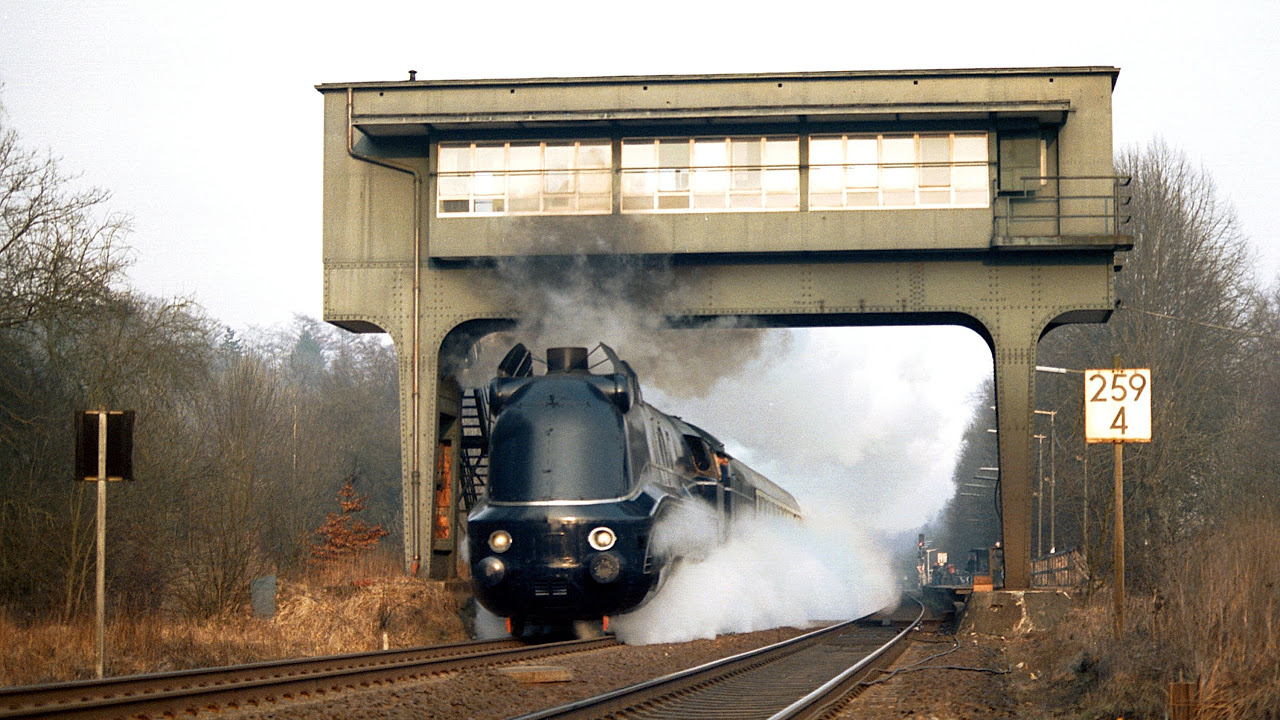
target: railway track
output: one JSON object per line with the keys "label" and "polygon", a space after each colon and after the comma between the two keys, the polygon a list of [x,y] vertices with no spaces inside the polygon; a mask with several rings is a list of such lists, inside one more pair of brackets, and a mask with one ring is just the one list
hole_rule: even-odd
{"label": "railway track", "polygon": [[821,717],[847,699],[866,675],[876,668],[886,666],[909,645],[909,633],[920,625],[925,613],[922,605],[919,614],[905,628],[851,621],[825,628],[793,639],[573,703],[525,715],[515,720],[580,720],[600,718],[650,720],[697,720],[701,718],[754,718],[772,720]]}
{"label": "railway track", "polygon": [[0,689],[0,719],[33,718],[127,718],[188,715],[206,709],[253,706],[284,699],[300,698],[401,680],[409,680],[456,670],[542,658],[618,645],[612,636],[592,639],[527,646],[511,639],[260,663],[238,666]]}

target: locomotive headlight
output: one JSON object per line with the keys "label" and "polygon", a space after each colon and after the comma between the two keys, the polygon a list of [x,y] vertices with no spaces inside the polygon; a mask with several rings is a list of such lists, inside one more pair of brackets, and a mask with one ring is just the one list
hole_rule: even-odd
{"label": "locomotive headlight", "polygon": [[502,553],[509,549],[512,543],[512,537],[506,530],[498,530],[489,535],[488,544],[491,550],[496,553]]}
{"label": "locomotive headlight", "polygon": [[621,568],[621,560],[614,553],[602,553],[591,558],[588,564],[590,575],[597,583],[604,584],[613,582],[619,577]]}
{"label": "locomotive headlight", "polygon": [[492,587],[501,581],[505,575],[505,566],[503,562],[496,557],[490,556],[481,560],[476,566],[476,574],[483,584],[488,587]]}
{"label": "locomotive headlight", "polygon": [[593,549],[603,552],[612,548],[616,542],[616,535],[610,528],[601,526],[596,528],[591,531],[588,537],[588,542]]}

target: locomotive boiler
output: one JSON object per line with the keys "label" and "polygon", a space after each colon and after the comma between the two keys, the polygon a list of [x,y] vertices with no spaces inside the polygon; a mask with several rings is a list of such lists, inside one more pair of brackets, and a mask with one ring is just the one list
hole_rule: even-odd
{"label": "locomotive boiler", "polygon": [[608,373],[592,373],[586,347],[548,348],[544,375],[533,374],[533,357],[522,344],[509,351],[489,389],[491,426],[487,496],[468,517],[468,548],[476,600],[490,611],[505,618],[514,636],[531,627],[560,627],[608,622],[607,617],[636,609],[655,592],[675,558],[654,548],[654,525],[683,504],[704,503],[725,529],[734,518],[766,514],[800,517],[800,508],[791,495],[736,459],[708,432],[644,403],[635,372],[606,345],[596,346],[610,365]]}

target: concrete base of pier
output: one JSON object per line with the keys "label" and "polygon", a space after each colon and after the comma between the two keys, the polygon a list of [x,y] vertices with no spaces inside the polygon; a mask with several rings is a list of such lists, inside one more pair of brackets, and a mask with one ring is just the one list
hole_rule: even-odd
{"label": "concrete base of pier", "polygon": [[1060,589],[1047,590],[1006,590],[974,592],[969,598],[960,621],[959,634],[963,635],[971,633],[1009,637],[1052,628],[1062,622],[1077,600],[1069,591]]}

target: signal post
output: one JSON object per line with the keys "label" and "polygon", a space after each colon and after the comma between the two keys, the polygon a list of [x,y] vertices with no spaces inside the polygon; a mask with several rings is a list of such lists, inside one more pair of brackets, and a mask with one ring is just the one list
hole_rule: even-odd
{"label": "signal post", "polygon": [[102,410],[78,412],[75,419],[76,443],[76,479],[97,483],[96,531],[97,536],[95,581],[96,595],[96,625],[95,629],[96,663],[96,676],[101,679],[105,673],[105,560],[106,486],[108,481],[132,480],[132,433],[134,418],[134,411],[110,411]]}

